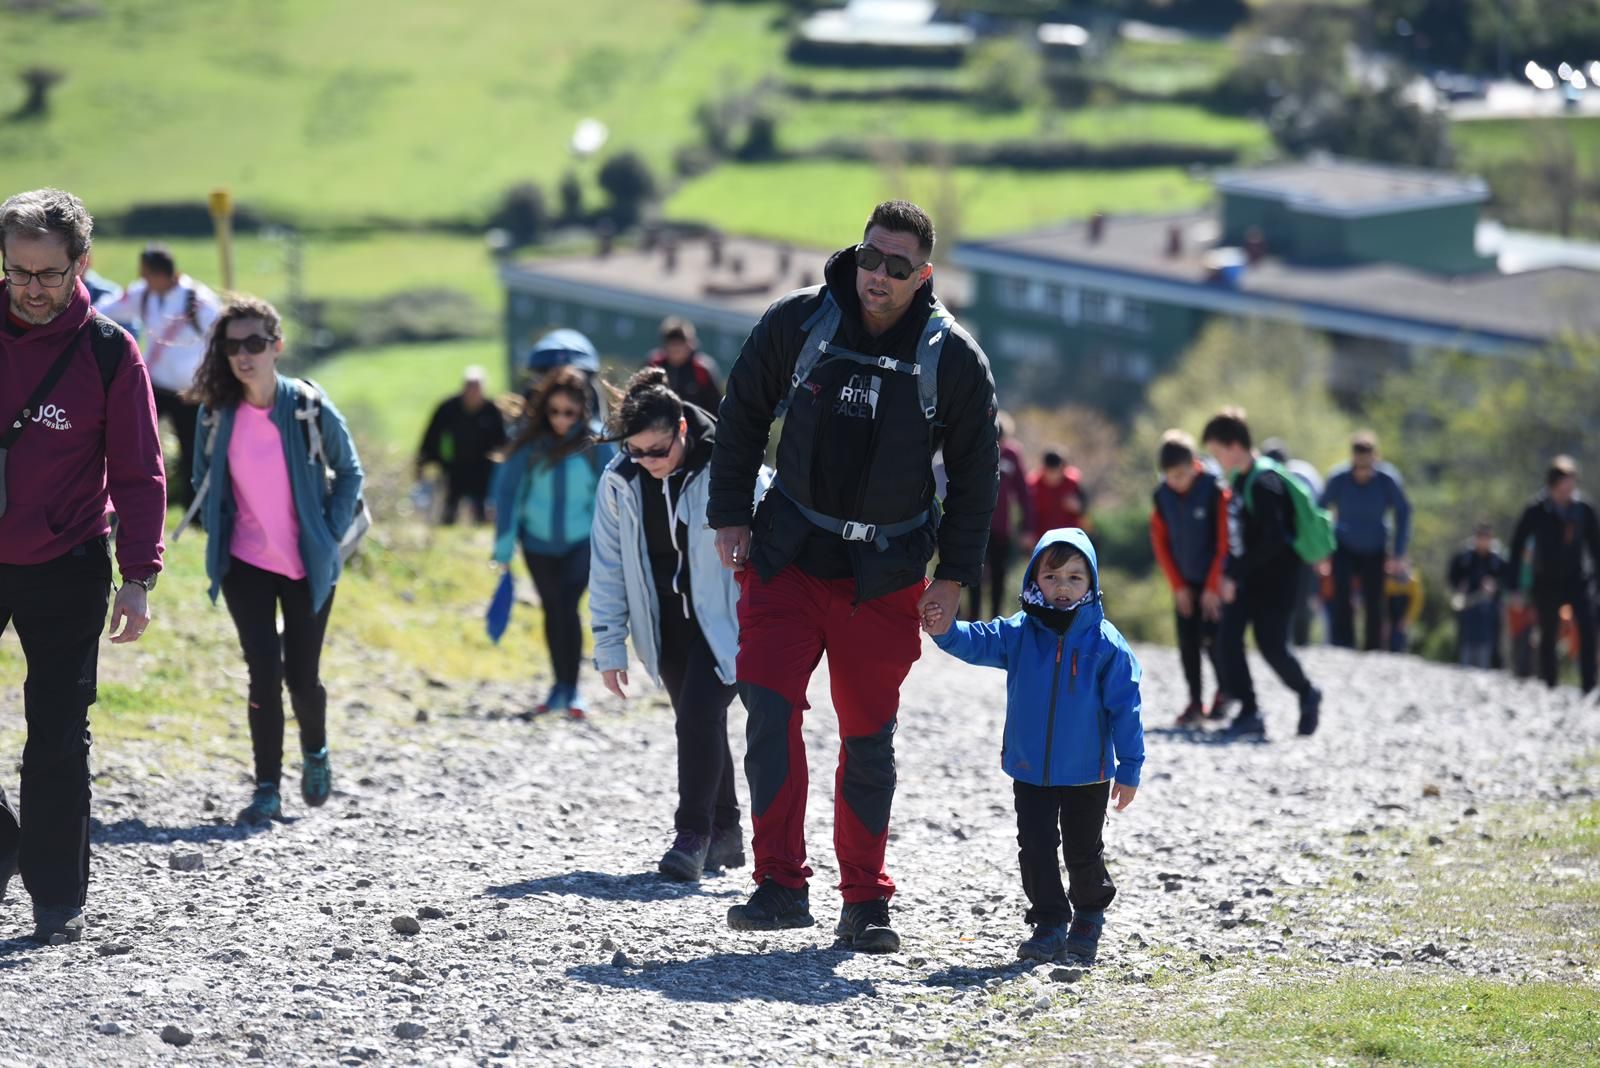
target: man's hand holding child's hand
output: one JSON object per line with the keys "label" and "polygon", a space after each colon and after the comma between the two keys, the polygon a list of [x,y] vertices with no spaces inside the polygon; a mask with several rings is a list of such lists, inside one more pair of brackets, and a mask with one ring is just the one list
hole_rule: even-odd
{"label": "man's hand holding child's hand", "polygon": [[922,625],[924,630],[931,635],[937,636],[946,633],[952,625],[953,620],[945,611],[942,605],[935,602],[931,602],[924,605],[922,617]]}

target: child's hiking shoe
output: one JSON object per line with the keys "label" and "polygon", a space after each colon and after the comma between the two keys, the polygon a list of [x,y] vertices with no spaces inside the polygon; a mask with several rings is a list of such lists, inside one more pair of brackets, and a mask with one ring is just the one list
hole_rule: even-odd
{"label": "child's hiking shoe", "polygon": [[250,802],[238,815],[236,822],[241,825],[260,825],[281,817],[281,800],[279,786],[275,783],[258,783],[255,789]]}
{"label": "child's hiking shoe", "polygon": [[897,952],[900,948],[900,937],[891,927],[887,899],[880,898],[858,903],[845,903],[834,932],[842,944],[861,952],[878,953]]}
{"label": "child's hiking shoe", "polygon": [[702,874],[711,842],[711,836],[688,831],[679,831],[672,846],[658,864],[658,872],[667,878],[682,882],[697,882]]}
{"label": "child's hiking shoe", "polygon": [[310,807],[319,807],[325,804],[331,794],[332,773],[327,747],[325,746],[316,753],[304,753],[303,758],[301,784],[303,801]]}
{"label": "child's hiking shoe", "polygon": [[1251,740],[1264,741],[1266,737],[1265,723],[1258,709],[1241,710],[1223,731],[1225,736],[1242,740]]}
{"label": "child's hiking shoe", "polygon": [[735,930],[774,930],[815,926],[815,921],[810,912],[808,889],[790,889],[768,877],[755,891],[747,903],[730,907],[727,918],[729,927]]}
{"label": "child's hiking shoe", "polygon": [[1019,959],[1049,962],[1057,960],[1066,950],[1068,935],[1068,923],[1038,924],[1034,925],[1032,935],[1018,946],[1017,955]]}
{"label": "child's hiking shoe", "polygon": [[1319,724],[1320,711],[1323,695],[1321,689],[1313,688],[1299,698],[1299,719],[1296,733],[1301,736],[1309,736],[1314,734]]}
{"label": "child's hiking shoe", "polygon": [[730,828],[713,828],[711,842],[704,861],[704,870],[709,871],[743,867],[747,862],[743,844],[742,829],[737,825]]}
{"label": "child's hiking shoe", "polygon": [[1199,728],[1204,717],[1204,708],[1200,702],[1196,701],[1190,703],[1175,721],[1175,728],[1183,730]]}
{"label": "child's hiking shoe", "polygon": [[1079,911],[1075,915],[1065,936],[1065,951],[1068,956],[1087,963],[1094,963],[1104,923],[1104,913]]}

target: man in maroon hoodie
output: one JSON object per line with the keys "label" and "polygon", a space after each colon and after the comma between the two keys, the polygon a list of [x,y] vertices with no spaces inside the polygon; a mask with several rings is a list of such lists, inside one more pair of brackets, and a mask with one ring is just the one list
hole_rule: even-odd
{"label": "man in maroon hoodie", "polygon": [[21,806],[27,820],[21,822],[0,789],[0,897],[18,869],[34,904],[35,939],[51,943],[82,939],[89,854],[88,708],[96,699],[98,647],[112,588],[108,517],[113,506],[121,521],[115,550],[123,579],[110,621],[113,643],[137,642],[150,620],[146,599],[161,568],[166,494],[151,382],[135,343],[121,328],[94,313],[81,277],[87,267],[93,221],[77,196],[46,188],[13,196],[0,205],[0,249],[4,262],[0,333],[0,627],[14,623],[27,665],[24,700],[27,734],[21,772]]}

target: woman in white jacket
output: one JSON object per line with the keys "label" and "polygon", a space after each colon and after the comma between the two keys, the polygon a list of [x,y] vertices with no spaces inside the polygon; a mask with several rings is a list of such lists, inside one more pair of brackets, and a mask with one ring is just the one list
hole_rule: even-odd
{"label": "woman in white jacket", "polygon": [[[650,367],[633,376],[625,391],[615,391],[608,437],[622,446],[601,476],[591,539],[590,602],[596,668],[610,693],[628,699],[628,637],[647,673],[667,690],[675,712],[678,747],[678,805],[674,819],[676,837],[658,866],[663,876],[680,881],[698,881],[703,870],[743,866],[746,857],[734,781],[735,767],[727,738],[727,709],[735,694],[738,589],[733,572],[722,568],[706,518],[710,458],[715,440],[715,416],[684,402],[667,387],[665,371]],[[757,495],[770,483],[770,473],[762,472]]]}

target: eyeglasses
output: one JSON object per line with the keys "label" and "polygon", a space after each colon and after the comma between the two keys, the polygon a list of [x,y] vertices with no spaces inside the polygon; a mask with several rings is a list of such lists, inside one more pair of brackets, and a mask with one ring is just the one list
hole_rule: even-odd
{"label": "eyeglasses", "polygon": [[35,272],[20,268],[5,267],[4,273],[7,283],[16,288],[25,288],[35,279],[45,288],[60,288],[70,273],[70,269],[50,269]]}
{"label": "eyeglasses", "polygon": [[252,335],[245,338],[223,338],[222,343],[222,348],[225,354],[230,357],[238,356],[242,351],[252,355],[258,355],[265,351],[267,347],[278,339],[261,335]]}
{"label": "eyeglasses", "polygon": [[625,441],[621,443],[622,452],[631,459],[664,459],[668,457],[679,442],[675,439],[666,445],[648,449],[639,449]]}
{"label": "eyeglasses", "polygon": [[908,259],[898,255],[885,253],[871,245],[863,243],[856,247],[855,252],[857,267],[870,273],[882,265],[889,277],[902,281],[910,278],[927,262],[914,264]]}
{"label": "eyeglasses", "polygon": [[551,419],[575,419],[580,418],[583,414],[581,409],[570,407],[560,408],[550,407],[546,409],[546,416]]}

